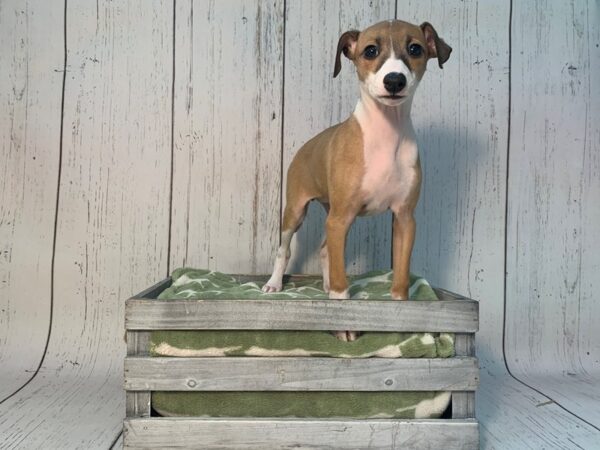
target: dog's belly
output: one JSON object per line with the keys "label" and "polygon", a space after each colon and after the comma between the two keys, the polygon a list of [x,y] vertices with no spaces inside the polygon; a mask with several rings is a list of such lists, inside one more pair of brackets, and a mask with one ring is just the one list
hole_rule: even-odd
{"label": "dog's belly", "polygon": [[417,182],[417,163],[418,158],[416,144],[409,142],[395,149],[365,149],[365,172],[361,188],[361,193],[363,200],[363,207],[360,215],[374,215],[389,209],[397,211],[407,204]]}

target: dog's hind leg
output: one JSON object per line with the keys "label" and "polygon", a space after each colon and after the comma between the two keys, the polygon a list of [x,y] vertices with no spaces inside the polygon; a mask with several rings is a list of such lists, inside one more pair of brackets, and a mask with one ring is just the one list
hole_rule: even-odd
{"label": "dog's hind leg", "polygon": [[273,272],[267,283],[263,286],[262,291],[266,293],[277,292],[282,290],[282,279],[288,262],[290,257],[290,244],[294,233],[300,227],[305,216],[308,203],[311,199],[304,196],[292,203],[288,202],[285,209],[283,218],[280,245],[277,251]]}
{"label": "dog's hind leg", "polygon": [[[320,259],[322,271],[323,280],[322,281],[323,285],[323,289],[327,294],[330,290],[329,277],[329,259],[327,247],[327,237],[325,236],[321,245],[320,250]],[[329,204],[321,202],[321,204],[325,210],[326,214],[330,213],[329,212]]]}
{"label": "dog's hind leg", "polygon": [[320,257],[323,279],[323,289],[327,294],[330,290],[329,277],[329,259],[327,247],[327,238],[325,237],[321,245],[320,252]]}

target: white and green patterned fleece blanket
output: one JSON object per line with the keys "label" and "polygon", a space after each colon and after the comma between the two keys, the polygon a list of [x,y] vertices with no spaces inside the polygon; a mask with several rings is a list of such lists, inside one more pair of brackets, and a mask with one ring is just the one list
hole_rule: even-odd
{"label": "white and green patterned fleece blanket", "polygon": [[[418,333],[363,332],[357,340],[350,342],[341,341],[326,331],[201,330],[197,331],[156,331],[151,333],[151,354],[155,356],[206,357],[241,356],[309,356],[349,358],[383,357],[388,358],[423,358],[449,357],[454,355],[454,338],[453,334]],[[182,392],[157,392],[152,395],[153,408],[166,416],[257,417],[291,417],[418,418],[439,417],[449,404],[450,394],[446,392]],[[285,284],[282,292],[266,294],[261,291],[261,283],[254,282],[240,283],[232,276],[208,270],[181,268],[173,272],[171,286],[159,295],[159,299],[328,299],[320,279],[310,278]],[[390,299],[391,272],[377,271],[349,278],[351,299]],[[438,300],[428,282],[421,277],[411,276],[410,301]]]}

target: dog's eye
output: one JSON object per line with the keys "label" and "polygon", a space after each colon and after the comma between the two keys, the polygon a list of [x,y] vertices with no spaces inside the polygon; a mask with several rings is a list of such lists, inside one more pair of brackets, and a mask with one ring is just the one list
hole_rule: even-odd
{"label": "dog's eye", "polygon": [[379,54],[379,49],[374,45],[369,45],[364,49],[363,54],[366,59],[372,59],[376,58]]}
{"label": "dog's eye", "polygon": [[408,54],[414,57],[420,57],[423,53],[423,48],[419,44],[413,43],[408,46]]}

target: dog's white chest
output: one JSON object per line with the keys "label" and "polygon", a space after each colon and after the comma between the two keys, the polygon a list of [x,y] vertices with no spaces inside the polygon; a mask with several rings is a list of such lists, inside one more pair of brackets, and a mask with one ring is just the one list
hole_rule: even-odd
{"label": "dog's white chest", "polygon": [[364,155],[365,171],[361,186],[361,192],[363,196],[364,206],[363,212],[370,215],[382,212],[389,208],[396,211],[405,205],[418,182],[417,177],[418,152],[416,143],[413,136],[400,138],[396,136],[386,138],[385,134],[379,136],[374,133],[367,132],[363,134],[364,144]]}

